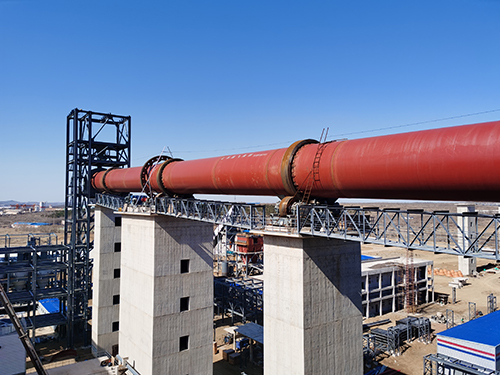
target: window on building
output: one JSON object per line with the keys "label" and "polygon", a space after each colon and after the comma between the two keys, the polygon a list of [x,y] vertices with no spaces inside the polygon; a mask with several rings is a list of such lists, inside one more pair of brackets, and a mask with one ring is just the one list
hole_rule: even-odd
{"label": "window on building", "polygon": [[115,322],[113,322],[112,325],[112,331],[115,332],[119,330],[119,322],[117,321]]}
{"label": "window on building", "polygon": [[181,312],[190,310],[189,309],[189,305],[190,297],[184,297],[180,299],[180,310]]}
{"label": "window on building", "polygon": [[119,294],[117,295],[113,295],[113,305],[116,305],[120,303],[120,296]]}
{"label": "window on building", "polygon": [[121,242],[117,242],[115,243],[114,244],[114,252],[121,252]]}
{"label": "window on building", "polygon": [[189,273],[189,269],[190,261],[189,259],[182,259],[181,262],[181,273]]}
{"label": "window on building", "polygon": [[189,347],[189,336],[184,336],[180,337],[180,342],[179,351],[183,351],[188,349]]}
{"label": "window on building", "polygon": [[115,225],[116,227],[120,227],[122,224],[122,218],[121,216],[117,216],[116,218],[115,216]]}
{"label": "window on building", "polygon": [[122,271],[118,268],[119,269],[114,269],[114,278],[117,279],[115,278],[120,278],[120,271]]}

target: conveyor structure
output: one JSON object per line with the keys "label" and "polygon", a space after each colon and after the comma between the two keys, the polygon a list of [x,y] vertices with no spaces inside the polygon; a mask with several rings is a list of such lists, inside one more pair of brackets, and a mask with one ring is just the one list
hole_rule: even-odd
{"label": "conveyor structure", "polygon": [[[264,205],[197,200],[190,198],[159,197],[154,200],[135,205],[125,197],[107,194],[96,194],[96,204],[118,211],[148,212],[175,217],[207,222],[255,231],[280,232],[339,239],[455,255],[461,255],[496,260],[500,260],[500,216],[476,213],[453,213],[441,211],[403,210],[396,208],[383,209],[374,207],[352,207],[312,205],[297,205],[286,218],[275,217],[267,212]],[[467,219],[477,231],[467,231],[464,224]],[[226,214],[231,211],[231,215]]]}

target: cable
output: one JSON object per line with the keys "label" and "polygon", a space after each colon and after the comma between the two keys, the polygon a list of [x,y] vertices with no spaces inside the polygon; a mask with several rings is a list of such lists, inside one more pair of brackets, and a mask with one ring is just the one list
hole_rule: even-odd
{"label": "cable", "polygon": [[375,129],[362,131],[353,132],[338,134],[331,136],[330,139],[335,139],[338,137],[349,135],[361,134],[374,132],[393,129],[413,126],[443,121],[461,118],[490,113],[496,112],[500,111],[500,109],[490,110],[486,111],[467,114],[454,116],[450,117],[431,120],[401,125],[392,126]]}
{"label": "cable", "polygon": [[[496,112],[500,112],[500,108],[491,110],[454,116],[443,118],[399,125],[391,126],[368,130],[353,132],[330,135],[327,139],[336,139],[349,135],[353,135],[371,133],[379,131],[395,129],[414,126],[425,124],[468,117],[485,114]],[[265,144],[250,146],[229,148],[206,150],[195,150],[173,151],[178,154],[195,153],[210,153],[249,149],[255,150],[264,147],[276,146],[286,144],[284,145],[288,145],[294,142],[296,140],[292,140],[275,143]]]}

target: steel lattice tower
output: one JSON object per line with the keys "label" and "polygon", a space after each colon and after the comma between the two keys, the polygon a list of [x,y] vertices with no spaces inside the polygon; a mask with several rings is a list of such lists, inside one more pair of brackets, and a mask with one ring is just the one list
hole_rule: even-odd
{"label": "steel lattice tower", "polygon": [[67,116],[66,182],[65,197],[65,225],[64,242],[68,247],[66,285],[68,295],[65,312],[68,323],[68,347],[75,347],[75,328],[76,324],[83,326],[85,345],[88,345],[88,302],[91,290],[91,276],[92,263],[90,259],[90,252],[93,247],[93,240],[91,236],[94,220],[94,214],[91,206],[94,202],[94,192],[90,183],[90,178],[95,171],[105,168],[115,168],[130,167],[131,143],[131,117],[87,111],[75,108]]}

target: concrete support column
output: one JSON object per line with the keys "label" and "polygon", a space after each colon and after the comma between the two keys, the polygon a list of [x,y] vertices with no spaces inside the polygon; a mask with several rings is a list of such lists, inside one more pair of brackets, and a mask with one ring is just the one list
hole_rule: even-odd
{"label": "concrete support column", "polygon": [[397,307],[397,290],[396,273],[396,269],[394,268],[392,268],[391,280],[392,290],[392,312],[395,312]]}
{"label": "concrete support column", "polygon": [[119,339],[119,334],[118,330],[113,330],[113,322],[119,322],[119,310],[120,278],[114,278],[114,269],[120,269],[121,255],[120,249],[121,235],[120,216],[116,216],[112,210],[98,206],[96,206],[95,213],[94,249],[92,251],[93,263],[92,280],[93,284],[92,311],[92,351],[95,356],[99,356],[106,352],[110,354],[117,350]]}
{"label": "concrete support column", "polygon": [[122,223],[121,307],[120,314],[120,355],[127,357],[141,375],[164,374],[198,375],[202,374],[211,375],[213,371],[212,359],[213,351],[213,276],[212,242],[213,225],[200,222],[164,216],[124,213]]}
{"label": "concrete support column", "polygon": [[379,273],[378,283],[379,291],[379,315],[382,315],[383,313],[383,308],[382,291],[382,273]]}
{"label": "concrete support column", "polygon": [[[360,247],[358,243],[324,239],[266,235],[264,239],[264,260],[265,264],[264,283],[264,375],[292,374],[309,375],[323,374],[342,375],[346,374],[359,375],[363,373],[362,336],[362,321],[360,287],[361,273],[361,258]],[[370,286],[366,285],[367,292]]]}
{"label": "concrete support column", "polygon": [[[458,238],[459,238],[461,244],[466,247],[470,245],[475,239],[477,234],[475,225],[476,221],[476,217],[473,216],[469,217],[465,216],[462,221],[461,217],[458,222],[460,226],[461,225],[464,235],[468,237],[468,240],[462,236],[461,232]],[[458,256],[458,269],[462,272],[464,276],[471,275],[476,271],[477,263],[475,257]],[[475,205],[465,205],[463,206],[457,206],[457,213],[475,212]]]}
{"label": "concrete support column", "polygon": [[369,276],[367,273],[365,276],[365,290],[366,292],[365,297],[366,305],[365,303],[366,308],[365,313],[365,318],[369,318],[370,299],[369,296],[370,292],[369,287]]}

